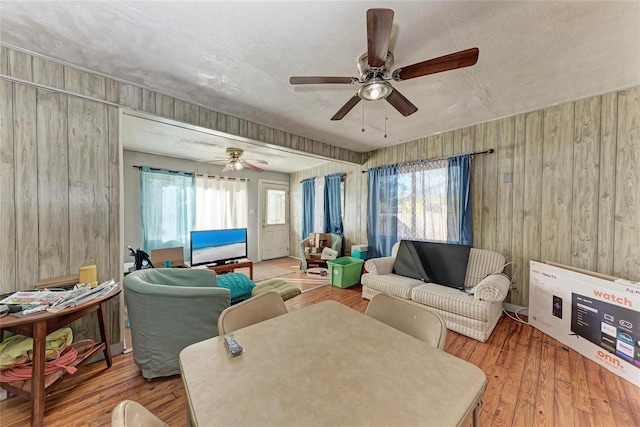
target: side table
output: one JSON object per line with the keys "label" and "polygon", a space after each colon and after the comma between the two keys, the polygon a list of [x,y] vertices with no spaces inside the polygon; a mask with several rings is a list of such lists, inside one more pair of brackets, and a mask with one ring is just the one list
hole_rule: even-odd
{"label": "side table", "polygon": [[109,331],[107,327],[106,310],[105,303],[122,292],[120,283],[114,289],[104,296],[96,298],[76,307],[69,307],[55,313],[49,312],[21,317],[6,316],[0,319],[0,338],[2,338],[4,330],[6,330],[33,338],[33,368],[31,380],[1,383],[1,387],[31,401],[32,405],[31,414],[32,426],[43,426],[46,390],[55,385],[61,380],[64,374],[64,370],[59,370],[52,374],[45,376],[45,347],[47,334],[67,325],[80,318],[95,311],[97,312],[101,342],[96,344],[93,350],[72,364],[76,367],[82,367],[101,351],[103,351],[107,366],[111,368],[112,362]]}

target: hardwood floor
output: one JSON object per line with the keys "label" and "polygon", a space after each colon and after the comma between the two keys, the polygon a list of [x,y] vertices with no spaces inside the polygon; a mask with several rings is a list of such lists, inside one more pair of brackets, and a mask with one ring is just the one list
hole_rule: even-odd
{"label": "hardwood floor", "polygon": [[[487,374],[488,384],[481,413],[481,426],[640,426],[640,389],[528,325],[519,323],[503,315],[488,342],[481,343],[453,332],[448,333],[445,351],[479,366]],[[103,362],[94,363],[67,377],[46,400],[45,426],[109,426],[113,408],[123,399],[138,401],[171,426],[186,426],[186,399],[182,382],[179,376],[149,381],[143,379],[130,354],[114,356],[114,365],[108,370]],[[326,300],[335,300],[363,313],[369,301],[361,299],[361,287],[357,285],[347,289],[328,286],[304,293],[286,302],[288,309],[292,311]],[[30,403],[20,398],[14,397],[0,402],[0,423],[3,427],[29,425]],[[291,258],[271,261],[278,265],[291,264]],[[301,279],[305,273],[297,272]]]}

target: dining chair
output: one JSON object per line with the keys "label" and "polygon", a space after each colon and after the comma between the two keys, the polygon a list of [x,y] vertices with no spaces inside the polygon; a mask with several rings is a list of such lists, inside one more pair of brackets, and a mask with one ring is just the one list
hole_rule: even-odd
{"label": "dining chair", "polygon": [[276,291],[270,291],[258,295],[239,303],[229,307],[222,312],[218,319],[218,331],[220,335],[232,332],[241,328],[288,313],[288,311],[282,298]]}
{"label": "dining chair", "polygon": [[134,401],[128,400],[124,400],[113,409],[111,427],[167,427],[169,426],[142,405]]}
{"label": "dining chair", "polygon": [[378,293],[372,297],[364,314],[416,338],[442,351],[446,342],[447,328],[444,319],[437,313],[421,307],[399,298],[382,293]]}

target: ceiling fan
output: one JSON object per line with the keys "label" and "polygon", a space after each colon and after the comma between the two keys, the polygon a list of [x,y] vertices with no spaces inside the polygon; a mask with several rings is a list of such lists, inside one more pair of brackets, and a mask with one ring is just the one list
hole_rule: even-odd
{"label": "ceiling fan", "polygon": [[358,91],[330,120],[341,120],[362,99],[370,101],[385,99],[405,117],[414,113],[419,109],[390,84],[391,80],[402,81],[427,75],[474,65],[477,61],[479,53],[478,47],[469,49],[425,61],[391,71],[394,61],[393,55],[388,49],[393,23],[394,11],[389,9],[369,9],[366,14],[367,20],[367,52],[360,56],[357,66],[359,73],[359,77],[295,76],[290,78],[290,84],[294,85],[303,84],[363,84]]}
{"label": "ceiling fan", "polygon": [[262,172],[264,170],[254,164],[266,165],[269,163],[265,161],[257,159],[242,159],[243,150],[238,148],[227,148],[226,150],[227,158],[219,158],[219,160],[214,160],[209,163],[226,164],[222,172],[235,171],[239,171],[245,168],[245,167],[256,172]]}

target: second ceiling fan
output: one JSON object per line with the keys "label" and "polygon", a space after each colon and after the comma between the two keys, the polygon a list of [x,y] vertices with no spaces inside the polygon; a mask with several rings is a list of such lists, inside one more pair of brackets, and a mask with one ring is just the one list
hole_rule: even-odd
{"label": "second ceiling fan", "polygon": [[251,169],[256,172],[263,172],[263,170],[255,164],[268,165],[268,162],[260,159],[247,159],[243,158],[244,150],[237,148],[227,148],[226,150],[227,158],[216,158],[209,162],[215,164],[224,164],[225,166],[222,172],[235,171],[239,171],[245,168]]}
{"label": "second ceiling fan", "polygon": [[369,9],[366,14],[367,20],[367,52],[360,57],[357,65],[360,77],[297,76],[289,78],[292,85],[307,84],[363,84],[357,92],[330,120],[340,120],[363,99],[371,101],[385,99],[405,117],[414,113],[419,109],[407,99],[390,84],[391,80],[402,81],[427,75],[474,65],[478,61],[479,49],[473,48],[417,63],[391,71],[394,61],[393,54],[388,50],[393,24],[394,11],[389,9]]}

